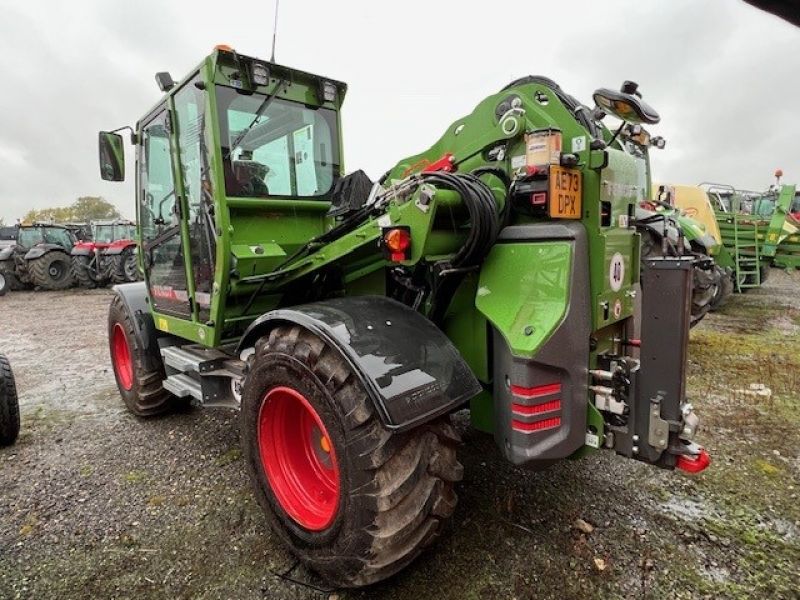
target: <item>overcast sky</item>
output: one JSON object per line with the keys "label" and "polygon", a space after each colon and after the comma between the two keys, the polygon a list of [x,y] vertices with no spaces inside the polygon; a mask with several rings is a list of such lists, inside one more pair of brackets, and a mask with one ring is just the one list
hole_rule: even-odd
{"label": "overcast sky", "polygon": [[[347,171],[362,168],[375,178],[401,158],[428,148],[452,122],[514,78],[529,74],[547,75],[587,104],[597,87],[618,87],[625,78],[637,81],[645,99],[660,112],[663,121],[651,130],[667,139],[667,147],[654,158],[654,178],[681,184],[712,180],[760,190],[770,185],[775,167],[783,167],[786,182],[800,182],[800,29],[737,0],[573,0],[569,2],[512,2],[409,0],[394,2],[282,0],[279,18],[277,62],[348,82],[343,119]],[[129,152],[128,182],[121,184],[104,183],[99,178],[96,153],[97,131],[132,124],[160,98],[153,73],[167,69],[177,81],[221,42],[249,55],[269,58],[274,6],[270,0],[232,2],[124,0],[0,0],[0,215],[9,223],[33,207],[68,205],[80,195],[102,195],[133,217],[132,160]]]}

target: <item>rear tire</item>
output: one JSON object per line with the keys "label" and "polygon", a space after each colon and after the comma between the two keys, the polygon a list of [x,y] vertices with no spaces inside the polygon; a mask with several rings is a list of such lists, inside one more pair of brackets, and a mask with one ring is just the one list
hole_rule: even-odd
{"label": "rear tire", "polygon": [[52,250],[40,257],[29,261],[29,271],[33,285],[44,290],[62,290],[70,288],[74,285],[74,277],[71,258],[66,252],[56,250]]}
{"label": "rear tire", "polygon": [[92,257],[80,255],[78,256],[72,256],[73,271],[77,282],[80,287],[91,289],[104,285],[104,283],[97,272],[92,270]]}
{"label": "rear tire", "polygon": [[138,270],[136,253],[134,247],[129,247],[124,249],[121,253],[112,257],[111,262],[111,278],[114,284],[125,283],[130,283],[138,280]]}
{"label": "rear tire", "polygon": [[128,410],[138,417],[150,417],[165,413],[172,409],[178,400],[163,388],[163,381],[166,377],[163,363],[156,341],[152,340],[149,348],[145,348],[143,340],[134,326],[133,317],[118,294],[115,294],[110,305],[108,321],[109,347],[113,369],[118,388]]}
{"label": "rear tire", "polygon": [[[299,559],[329,582],[340,587],[359,587],[385,579],[404,568],[438,537],[456,505],[455,483],[462,478],[463,469],[455,454],[459,439],[447,416],[403,433],[394,433],[383,427],[364,388],[340,354],[313,334],[297,326],[283,326],[260,339],[243,387],[242,426],[243,450],[258,501],[276,533]],[[310,499],[307,504],[294,505],[286,491],[286,482],[298,479],[293,456],[323,456],[322,451],[332,454],[322,486],[301,487]],[[303,420],[289,419],[276,430],[269,420],[281,412],[270,404],[288,396],[301,397],[322,427],[314,430],[319,435],[303,435]],[[278,455],[276,438],[313,440],[314,445],[304,452]],[[319,509],[312,516],[291,516],[298,505],[300,513],[308,506]],[[287,436],[273,434],[284,426]]]}
{"label": "rear tire", "polygon": [[19,406],[14,376],[9,363],[7,359],[4,355],[0,355],[0,446],[7,446],[13,444],[18,437],[20,426]]}

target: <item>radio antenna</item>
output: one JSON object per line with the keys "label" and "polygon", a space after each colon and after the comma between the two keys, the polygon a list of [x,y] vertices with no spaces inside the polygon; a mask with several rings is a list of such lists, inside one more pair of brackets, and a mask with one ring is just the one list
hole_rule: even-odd
{"label": "radio antenna", "polygon": [[276,44],[277,30],[278,14],[279,0],[275,0],[274,28],[273,32],[272,51],[271,60],[270,62],[275,63],[275,50]]}

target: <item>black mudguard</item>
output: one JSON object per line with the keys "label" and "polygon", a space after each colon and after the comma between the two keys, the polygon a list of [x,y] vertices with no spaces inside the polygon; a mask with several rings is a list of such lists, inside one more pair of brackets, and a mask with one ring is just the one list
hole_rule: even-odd
{"label": "black mudguard", "polygon": [[25,260],[33,260],[39,258],[52,251],[61,251],[69,254],[70,251],[61,246],[56,244],[39,244],[28,250],[24,257]]}
{"label": "black mudguard", "polygon": [[149,304],[146,283],[143,281],[116,285],[111,290],[120,297],[130,313],[134,316],[134,323],[145,350],[149,350],[152,344],[157,344],[158,337],[164,337],[168,335],[158,331],[155,327]]}
{"label": "black mudguard", "polygon": [[122,246],[110,246],[102,250],[103,254],[108,256],[119,255],[124,251],[132,247],[135,248],[136,246],[136,242],[130,242],[132,243]]}
{"label": "black mudguard", "polygon": [[468,401],[481,390],[480,384],[448,338],[424,316],[401,303],[378,295],[341,298],[272,311],[263,315],[250,325],[239,344],[238,352],[255,345],[256,341],[275,327],[284,324],[296,324],[319,336],[345,358],[369,394],[383,423],[389,430],[406,430],[455,409]]}

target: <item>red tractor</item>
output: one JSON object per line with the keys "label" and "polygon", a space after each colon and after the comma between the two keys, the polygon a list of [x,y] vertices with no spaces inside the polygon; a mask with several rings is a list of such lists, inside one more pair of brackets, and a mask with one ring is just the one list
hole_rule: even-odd
{"label": "red tractor", "polygon": [[91,225],[93,239],[76,243],[71,252],[75,276],[82,287],[92,288],[112,283],[127,283],[139,280],[135,235],[135,223],[125,220],[115,220],[113,221],[94,221]]}

